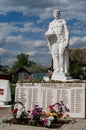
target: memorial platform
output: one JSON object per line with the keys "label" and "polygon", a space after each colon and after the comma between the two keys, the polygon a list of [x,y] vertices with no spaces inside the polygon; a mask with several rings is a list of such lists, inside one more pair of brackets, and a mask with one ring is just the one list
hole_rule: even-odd
{"label": "memorial platform", "polygon": [[86,83],[77,83],[79,82],[71,83],[72,82],[68,83],[64,82],[65,83],[17,83],[16,86],[15,101],[19,101],[23,103],[25,106],[27,111],[28,110],[32,110],[34,105],[36,104],[43,108],[43,109],[48,110],[48,106],[60,101],[64,101],[64,103],[70,110],[70,116],[73,118],[86,118]]}

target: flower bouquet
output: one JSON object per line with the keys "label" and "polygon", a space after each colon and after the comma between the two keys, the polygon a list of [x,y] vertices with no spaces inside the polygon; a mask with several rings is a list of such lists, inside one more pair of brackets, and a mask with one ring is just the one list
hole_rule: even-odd
{"label": "flower bouquet", "polygon": [[17,123],[18,125],[18,123],[21,124],[27,123],[28,125],[32,125],[36,126],[45,127],[53,128],[61,126],[63,124],[60,124],[60,121],[63,119],[68,119],[69,117],[69,108],[67,108],[67,106],[63,103],[65,102],[61,101],[59,102],[58,102],[52,105],[49,105],[49,111],[46,111],[42,108],[38,106],[40,105],[34,105],[34,106],[33,110],[30,110],[26,111],[26,110],[23,103],[19,102],[17,102],[13,105],[12,112],[13,116]]}
{"label": "flower bouquet", "polygon": [[47,117],[45,118],[43,124],[44,122],[44,126],[51,127],[55,125],[57,123],[58,123],[59,120],[63,118],[67,119],[68,117],[69,119],[69,108],[67,108],[63,101],[59,101],[61,102],[58,102],[54,104],[49,106],[49,113]]}
{"label": "flower bouquet", "polygon": [[18,101],[19,102],[15,102],[12,107],[12,113],[14,118],[13,123],[16,124],[16,123],[19,124],[27,124],[28,120],[27,112],[23,103]]}

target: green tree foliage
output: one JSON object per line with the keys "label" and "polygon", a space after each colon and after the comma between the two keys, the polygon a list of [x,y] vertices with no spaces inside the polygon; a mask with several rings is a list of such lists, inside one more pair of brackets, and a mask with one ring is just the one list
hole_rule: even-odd
{"label": "green tree foliage", "polygon": [[30,62],[29,60],[28,62],[28,55],[27,55],[23,53],[19,54],[18,54],[16,58],[17,59],[14,63],[11,68],[11,73],[15,74],[17,70],[23,66],[29,66]]}
{"label": "green tree foliage", "polygon": [[15,64],[17,67],[26,66],[24,65],[28,66],[28,64],[29,66],[28,55],[22,53],[18,55],[17,56],[17,62],[16,60]]}
{"label": "green tree foliage", "polygon": [[83,75],[83,71],[82,68],[85,63],[86,55],[85,57],[86,51],[85,49],[70,49],[70,66],[69,70],[70,74],[74,77],[72,78],[79,78],[77,79],[81,78],[81,75]]}
{"label": "green tree foliage", "polygon": [[86,49],[70,49],[70,58],[72,62],[75,62],[81,65],[82,65],[86,64]]}
{"label": "green tree foliage", "polygon": [[76,79],[80,79],[82,74],[82,69],[80,65],[75,63],[73,65],[73,62],[70,66],[69,71],[72,77]]}

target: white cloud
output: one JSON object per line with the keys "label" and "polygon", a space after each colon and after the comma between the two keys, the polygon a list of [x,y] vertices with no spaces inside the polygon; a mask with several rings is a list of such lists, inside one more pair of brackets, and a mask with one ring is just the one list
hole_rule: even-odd
{"label": "white cloud", "polygon": [[26,52],[24,53],[30,56],[33,56],[38,52],[36,51],[28,51],[30,52]]}
{"label": "white cloud", "polygon": [[8,58],[7,63],[7,64],[11,64],[16,61],[16,58]]}
{"label": "white cloud", "polygon": [[23,40],[24,43],[25,38],[21,36],[8,36],[6,39],[6,43],[9,43],[7,44],[11,43],[15,43],[16,44],[17,43],[21,44]]}
{"label": "white cloud", "polygon": [[2,48],[0,48],[0,55],[1,55],[6,52],[6,50]]}
{"label": "white cloud", "polygon": [[58,8],[62,11],[63,15],[64,16],[68,18],[76,17],[81,20],[84,19],[86,20],[85,15],[86,9],[85,4],[86,6],[86,1],[84,0],[71,0],[73,1],[69,0],[52,0],[54,1],[50,0],[44,0],[40,2],[40,0],[23,0],[25,1],[21,0],[2,0],[4,1],[0,1],[0,9],[2,13],[6,13],[10,11],[22,12],[24,15],[28,15],[28,16],[32,15],[39,16],[43,19],[43,18],[47,18],[47,17],[49,18],[53,10],[54,9]]}
{"label": "white cloud", "polygon": [[42,28],[41,30],[40,28],[35,26],[34,24],[29,22],[25,22],[24,25],[24,27],[19,30],[22,32],[30,32],[37,33],[42,32]]}
{"label": "white cloud", "polygon": [[45,43],[45,41],[41,40],[37,41],[39,40],[35,41],[35,43],[36,47],[41,46],[43,46]]}
{"label": "white cloud", "polygon": [[18,31],[18,28],[13,25],[9,23],[5,22],[6,23],[0,23],[0,40],[4,38],[7,38],[5,37],[9,35],[13,32]]}
{"label": "white cloud", "polygon": [[86,36],[84,37],[72,37],[70,40],[70,46],[72,47],[74,47],[77,48],[75,47],[80,48],[86,48]]}

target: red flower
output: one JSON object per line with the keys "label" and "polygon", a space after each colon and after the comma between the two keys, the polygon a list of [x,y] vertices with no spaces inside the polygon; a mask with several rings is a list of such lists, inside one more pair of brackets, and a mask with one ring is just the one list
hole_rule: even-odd
{"label": "red flower", "polygon": [[50,111],[54,111],[54,105],[50,105],[50,107],[49,105]]}
{"label": "red flower", "polygon": [[31,78],[32,77],[28,76],[24,78],[27,80],[31,80]]}
{"label": "red flower", "polygon": [[17,108],[13,110],[13,114],[16,114],[18,110],[18,108]]}
{"label": "red flower", "polygon": [[71,116],[69,114],[65,114],[67,115],[65,116],[69,118]]}
{"label": "red flower", "polygon": [[31,113],[31,111],[29,110],[26,112]]}
{"label": "red flower", "polygon": [[63,115],[63,113],[58,114],[59,117],[61,118]]}

